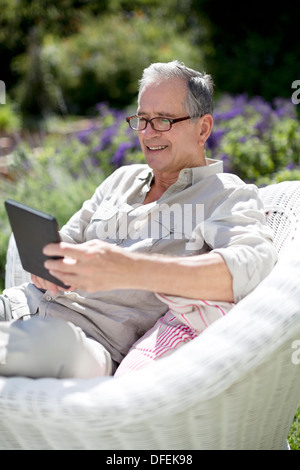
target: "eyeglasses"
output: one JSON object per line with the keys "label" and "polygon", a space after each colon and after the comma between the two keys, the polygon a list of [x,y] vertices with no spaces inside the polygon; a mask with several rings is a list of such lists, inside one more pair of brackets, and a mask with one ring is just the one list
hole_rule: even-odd
{"label": "eyeglasses", "polygon": [[127,121],[131,129],[139,131],[145,130],[149,122],[152,128],[152,129],[161,132],[165,132],[171,129],[173,124],[186,120],[191,119],[191,117],[189,116],[173,119],[162,117],[156,117],[149,120],[135,115],[126,118],[126,122]]}

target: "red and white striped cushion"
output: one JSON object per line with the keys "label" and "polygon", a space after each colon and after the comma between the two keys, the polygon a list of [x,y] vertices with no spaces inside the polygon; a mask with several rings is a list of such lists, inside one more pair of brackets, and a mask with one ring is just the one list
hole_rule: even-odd
{"label": "red and white striped cushion", "polygon": [[166,296],[157,294],[160,299],[169,305],[170,309],[165,315],[158,320],[152,328],[133,345],[129,352],[120,365],[115,374],[115,378],[143,367],[153,361],[163,358],[196,337],[213,322],[222,317],[233,307],[233,304],[222,302],[219,303],[202,300],[186,299],[172,296]]}

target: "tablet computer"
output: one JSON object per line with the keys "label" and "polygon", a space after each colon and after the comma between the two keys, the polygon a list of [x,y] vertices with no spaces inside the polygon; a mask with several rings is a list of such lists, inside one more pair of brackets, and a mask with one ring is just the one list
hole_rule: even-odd
{"label": "tablet computer", "polygon": [[58,224],[56,218],[50,215],[32,208],[14,200],[8,199],[5,202],[5,207],[15,239],[20,258],[24,270],[30,273],[52,282],[57,285],[66,289],[70,288],[49,273],[49,272],[44,266],[44,262],[51,257],[44,255],[42,251],[45,245],[52,243],[56,243],[61,241],[58,229]]}

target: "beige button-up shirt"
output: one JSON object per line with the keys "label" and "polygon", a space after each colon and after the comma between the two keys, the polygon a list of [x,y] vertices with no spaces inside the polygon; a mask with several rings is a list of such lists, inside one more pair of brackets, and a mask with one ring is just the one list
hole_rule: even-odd
{"label": "beige button-up shirt", "polygon": [[[276,260],[276,255],[272,242],[272,236],[265,222],[264,211],[255,185],[247,185],[234,175],[222,173],[222,162],[210,161],[207,166],[182,170],[176,183],[169,187],[159,200],[143,206],[145,197],[150,188],[154,172],[146,165],[131,165],[118,169],[100,185],[92,196],[61,230],[62,240],[74,243],[80,243],[94,239],[102,239],[131,251],[187,256],[215,251],[223,256],[233,277],[234,298],[236,302],[253,289],[270,271]],[[48,291],[39,302],[39,315],[60,317],[81,327],[86,334],[96,339],[107,348],[116,362],[120,362],[135,341],[154,325],[157,319],[167,311],[167,306],[153,293],[141,290],[116,290],[104,292],[88,293],[79,291],[60,293],[54,298],[50,297]]]}

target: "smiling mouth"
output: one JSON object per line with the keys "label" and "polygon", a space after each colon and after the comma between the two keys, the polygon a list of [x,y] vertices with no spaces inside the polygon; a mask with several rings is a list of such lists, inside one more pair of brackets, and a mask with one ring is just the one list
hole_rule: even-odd
{"label": "smiling mouth", "polygon": [[148,150],[153,151],[163,150],[167,148],[169,146],[154,146],[156,147],[152,146],[154,147],[147,146]]}

